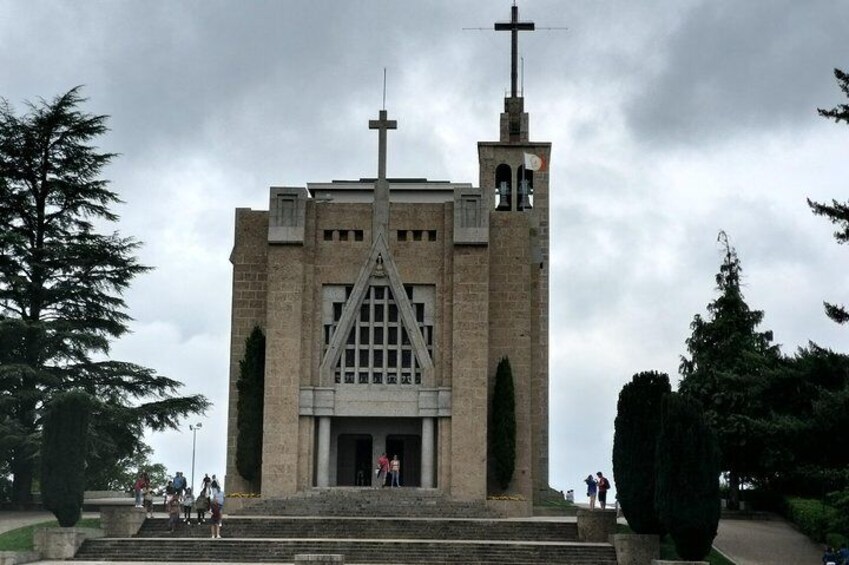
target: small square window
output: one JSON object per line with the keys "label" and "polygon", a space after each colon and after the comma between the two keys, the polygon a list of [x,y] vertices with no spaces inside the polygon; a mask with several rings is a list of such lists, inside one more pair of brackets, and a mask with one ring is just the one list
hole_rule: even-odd
{"label": "small square window", "polygon": [[397,234],[398,241],[407,241],[407,231],[405,230],[399,230],[398,229]]}
{"label": "small square window", "polygon": [[355,373],[353,372],[346,372],[345,375],[345,383],[348,384],[354,384],[355,382]]}
{"label": "small square window", "polygon": [[348,230],[340,230],[339,233],[339,240],[342,241],[348,241],[349,234]]}
{"label": "small square window", "polygon": [[388,373],[387,378],[387,384],[397,384],[397,374],[395,373]]}
{"label": "small square window", "polygon": [[364,235],[362,230],[355,230],[354,235],[355,242],[356,241],[363,241],[363,235]]}
{"label": "small square window", "polygon": [[358,380],[359,384],[368,384],[369,382],[369,373],[367,372],[360,372],[358,376]]}
{"label": "small square window", "polygon": [[422,239],[422,230],[413,230],[413,240],[416,241],[421,241]]}
{"label": "small square window", "polygon": [[427,231],[428,237],[428,241],[432,241],[432,242],[436,241],[436,234],[437,234],[436,230],[429,230]]}
{"label": "small square window", "polygon": [[333,239],[333,231],[331,230],[324,230],[323,234],[324,240],[325,241],[332,241]]}
{"label": "small square window", "polygon": [[375,384],[382,384],[383,382],[383,373],[379,372],[374,372],[372,375],[372,383]]}
{"label": "small square window", "polygon": [[381,286],[375,286],[377,287],[373,287],[374,294],[374,298],[378,300],[382,300],[384,299],[385,291],[385,287]]}

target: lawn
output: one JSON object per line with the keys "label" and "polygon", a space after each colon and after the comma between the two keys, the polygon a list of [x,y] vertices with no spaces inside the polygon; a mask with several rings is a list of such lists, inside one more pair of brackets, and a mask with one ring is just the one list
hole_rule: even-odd
{"label": "lawn", "polygon": [[[58,527],[58,523],[55,519],[23,527],[0,534],[0,551],[33,551],[33,534],[36,528],[51,527]],[[99,518],[89,518],[87,519],[81,519],[78,523],[76,527],[99,528],[101,523]]]}

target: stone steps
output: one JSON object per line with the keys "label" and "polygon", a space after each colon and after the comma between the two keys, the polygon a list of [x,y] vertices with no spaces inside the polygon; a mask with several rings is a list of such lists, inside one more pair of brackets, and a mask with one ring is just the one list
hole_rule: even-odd
{"label": "stone steps", "polygon": [[291,539],[287,540],[261,539],[157,539],[155,543],[145,538],[118,539],[112,538],[86,540],[75,560],[102,561],[150,561],[173,562],[197,561],[220,562],[293,563],[295,555],[300,553],[323,554],[337,553],[345,555],[345,564],[387,563],[413,565],[426,564],[511,564],[616,565],[615,550],[608,544],[593,544],[565,542],[467,541],[415,540],[372,540]]}
{"label": "stone steps", "polygon": [[[577,541],[577,527],[576,522],[519,520],[465,519],[439,520],[423,519],[280,517],[247,518],[241,517],[225,517],[222,532],[229,538],[295,539],[300,538],[345,539],[486,540],[551,541],[557,542]],[[210,532],[208,524],[178,524],[175,533],[168,532],[167,519],[147,519],[136,537],[155,538],[207,538]]]}
{"label": "stone steps", "polygon": [[283,498],[265,498],[254,501],[245,501],[244,507],[231,513],[235,515],[255,515],[382,517],[487,518],[498,517],[486,505],[483,501],[457,501],[449,498],[438,490],[413,488],[342,488],[337,487],[330,489],[314,489]]}

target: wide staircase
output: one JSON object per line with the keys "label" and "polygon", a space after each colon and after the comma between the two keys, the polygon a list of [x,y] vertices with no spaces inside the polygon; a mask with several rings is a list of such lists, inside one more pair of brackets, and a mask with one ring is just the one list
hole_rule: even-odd
{"label": "wide staircase", "polygon": [[[127,539],[105,538],[87,540],[76,556],[77,560],[99,561],[220,562],[293,563],[296,554],[343,554],[347,564],[521,564],[616,565],[615,551],[610,544],[578,543],[576,521],[445,517],[461,511],[436,493],[416,489],[374,490],[368,492],[317,492],[284,500],[264,500],[241,511],[250,515],[225,515],[220,539],[211,539],[209,526],[179,524],[174,533],[169,532],[166,518],[147,519],[136,537]],[[475,510],[487,515],[486,506],[480,505]]]}

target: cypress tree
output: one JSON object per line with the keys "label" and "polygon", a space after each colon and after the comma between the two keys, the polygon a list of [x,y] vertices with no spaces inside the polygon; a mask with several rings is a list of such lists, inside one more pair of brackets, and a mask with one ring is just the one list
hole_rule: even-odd
{"label": "cypress tree", "polygon": [[50,403],[44,417],[41,454],[42,463],[41,478],[41,488],[44,507],[54,513],[61,527],[71,527],[80,520],[85,486],[85,470],[91,400],[83,391],[70,391],[56,396]]}
{"label": "cypress tree", "polygon": [[512,479],[515,468],[516,446],[516,429],[514,385],[511,366],[507,357],[503,357],[498,363],[493,395],[492,424],[492,451],[494,459],[495,478],[501,489],[506,490]]}
{"label": "cypress tree", "polygon": [[266,339],[260,327],[256,325],[246,341],[244,358],[240,362],[240,373],[237,382],[238,395],[237,406],[237,425],[238,433],[236,445],[236,464],[239,474],[249,482],[256,482],[260,477],[262,462],[264,383]]}
{"label": "cypress tree", "polygon": [[713,433],[706,425],[703,414],[697,403],[679,394],[668,394],[663,398],[660,429],[656,449],[657,479],[655,497],[655,507],[662,524],[673,540],[679,557],[685,560],[702,560],[710,551],[712,542],[716,535],[720,516],[719,481],[720,471],[717,446]]}
{"label": "cypress tree", "polygon": [[664,530],[654,506],[656,474],[655,450],[660,429],[661,405],[663,397],[671,392],[669,377],[666,373],[650,371],[635,374],[630,382],[625,384],[620,393],[617,408],[613,449],[613,466],[619,503],[631,529],[638,534],[663,534]]}

